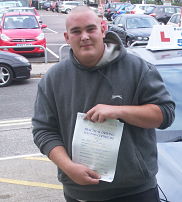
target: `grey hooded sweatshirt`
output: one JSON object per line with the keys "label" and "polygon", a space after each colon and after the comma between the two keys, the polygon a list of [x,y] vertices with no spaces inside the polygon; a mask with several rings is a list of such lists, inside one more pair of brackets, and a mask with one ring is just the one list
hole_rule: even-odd
{"label": "grey hooded sweatshirt", "polygon": [[[175,105],[166,89],[162,79],[155,67],[136,56],[129,54],[123,46],[119,38],[113,32],[107,32],[105,40],[105,51],[103,56],[99,62],[95,67],[85,67],[78,63],[71,50],[68,58],[54,65],[39,82],[34,115],[32,119],[34,141],[42,153],[46,155],[56,146],[64,146],[71,159],[72,155],[72,141],[77,112],[85,113],[97,104],[118,105],[132,105],[155,104],[159,106],[162,111],[164,119],[159,129],[164,129],[171,125],[174,119],[174,113]],[[156,175],[158,170],[157,163],[157,153],[155,128],[148,129],[138,127],[125,123],[117,161],[116,171],[114,179],[111,183],[102,181],[97,185],[79,185],[74,182],[58,168],[58,178],[63,184],[65,193],[76,199],[85,200],[100,201],[141,192],[157,186]]]}

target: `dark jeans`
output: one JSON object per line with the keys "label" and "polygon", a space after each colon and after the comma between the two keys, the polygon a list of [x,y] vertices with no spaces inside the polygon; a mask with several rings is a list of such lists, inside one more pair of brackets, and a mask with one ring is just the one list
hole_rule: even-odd
{"label": "dark jeans", "polygon": [[[144,192],[129,196],[122,197],[109,200],[101,201],[96,201],[99,202],[160,202],[159,194],[157,186],[156,188],[153,188]],[[66,195],[65,194],[65,198],[67,202],[78,202],[78,200],[73,199]],[[89,202],[95,202],[93,201],[86,201]]]}

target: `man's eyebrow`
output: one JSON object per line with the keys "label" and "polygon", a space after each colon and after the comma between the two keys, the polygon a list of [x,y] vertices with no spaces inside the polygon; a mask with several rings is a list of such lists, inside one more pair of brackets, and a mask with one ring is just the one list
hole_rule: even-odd
{"label": "man's eyebrow", "polygon": [[74,27],[70,29],[71,32],[77,30],[82,29],[79,27]]}
{"label": "man's eyebrow", "polygon": [[[71,32],[76,31],[82,29],[81,27],[74,27],[70,29]],[[91,24],[87,26],[86,25],[86,29],[97,27],[95,24]]]}

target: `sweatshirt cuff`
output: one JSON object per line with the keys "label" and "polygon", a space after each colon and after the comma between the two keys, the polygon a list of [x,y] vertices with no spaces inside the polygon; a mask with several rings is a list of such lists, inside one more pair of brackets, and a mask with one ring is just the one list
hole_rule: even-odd
{"label": "sweatshirt cuff", "polygon": [[52,140],[54,141],[51,141],[47,143],[41,148],[40,149],[40,150],[44,155],[48,156],[51,150],[57,146],[63,146],[65,145],[61,142],[57,140]]}

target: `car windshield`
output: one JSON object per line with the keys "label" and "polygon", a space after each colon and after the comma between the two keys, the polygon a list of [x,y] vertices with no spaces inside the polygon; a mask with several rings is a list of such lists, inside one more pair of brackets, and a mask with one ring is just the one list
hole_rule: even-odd
{"label": "car windshield", "polygon": [[158,23],[153,19],[151,18],[137,17],[135,18],[128,18],[126,24],[127,29],[131,29],[144,28],[152,28],[153,26],[154,25]]}
{"label": "car windshield", "polygon": [[145,11],[146,13],[150,13],[154,11],[153,10],[156,8],[153,6],[148,6],[150,7],[146,7]]}
{"label": "car windshield", "polygon": [[9,16],[5,17],[5,19],[3,27],[5,29],[34,29],[39,28],[39,25],[35,17],[36,16],[28,16],[24,15],[26,16]]}

